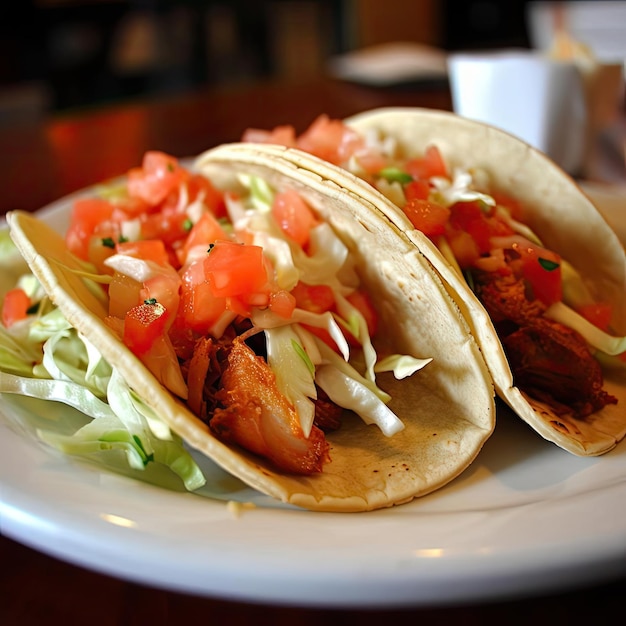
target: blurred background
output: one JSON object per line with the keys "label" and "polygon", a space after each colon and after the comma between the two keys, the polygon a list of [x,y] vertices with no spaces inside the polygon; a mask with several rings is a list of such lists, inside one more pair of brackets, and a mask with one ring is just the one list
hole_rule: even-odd
{"label": "blurred background", "polygon": [[[391,42],[414,42],[445,51],[548,45],[551,13],[534,12],[537,21],[530,29],[529,5],[571,5],[583,10],[576,23],[601,45],[614,45],[604,53],[626,59],[626,2],[530,2],[523,0],[299,0],[21,0],[2,3],[0,25],[0,123],[11,123],[22,118],[132,98],[177,93],[200,87],[221,86],[267,78],[297,80],[328,72],[331,60],[356,50]],[[618,20],[607,17],[617,9]]]}

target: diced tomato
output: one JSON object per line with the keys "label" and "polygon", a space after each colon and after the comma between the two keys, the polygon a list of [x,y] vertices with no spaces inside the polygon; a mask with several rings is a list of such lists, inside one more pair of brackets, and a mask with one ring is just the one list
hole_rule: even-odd
{"label": "diced tomato", "polygon": [[508,224],[498,217],[494,216],[492,208],[484,205],[478,201],[458,202],[451,207],[450,228],[467,232],[475,241],[481,255],[489,253],[493,247],[491,238],[512,235],[514,231]]}
{"label": "diced tomato", "polygon": [[203,203],[216,218],[224,217],[226,214],[226,207],[224,199],[224,194],[220,190],[216,189],[209,179],[199,174],[191,174],[187,183],[188,191],[190,202],[195,201],[201,194]]}
{"label": "diced tomato", "polygon": [[353,156],[357,157],[360,166],[367,172],[373,174],[379,171],[388,164],[388,159],[376,150],[367,146],[365,139],[339,119],[332,119],[327,115],[321,113],[301,135],[297,136],[293,126],[278,126],[271,130],[262,130],[254,128],[247,129],[242,136],[242,141],[256,143],[271,143],[298,148],[336,165],[341,165],[347,162]]}
{"label": "diced tomato", "polygon": [[194,331],[205,334],[226,310],[226,299],[222,297],[217,297],[213,294],[211,286],[205,275],[204,260],[199,260],[190,264],[184,271],[182,275],[180,302],[177,319],[174,324],[174,331],[183,328],[188,328]]}
{"label": "diced tomato", "polygon": [[499,237],[503,237],[513,235],[515,231],[513,229],[510,225],[497,215],[492,215],[485,217],[488,225],[489,233],[490,238]]}
{"label": "diced tomato", "polygon": [[[381,153],[365,145],[354,149],[354,155],[356,158],[360,167],[367,173],[374,175],[389,165],[389,159]],[[350,154],[346,160],[347,161],[351,155]]]}
{"label": "diced tomato", "polygon": [[287,189],[276,194],[272,207],[272,214],[283,232],[297,243],[304,248],[308,242],[311,230],[317,222],[317,220],[311,209],[299,194],[294,189]]}
{"label": "diced tomato", "polygon": [[140,300],[156,300],[166,308],[172,320],[176,314],[179,307],[180,300],[181,280],[177,272],[171,269],[154,275],[144,282],[139,294]]}
{"label": "diced tomato", "polygon": [[148,261],[152,261],[162,266],[169,265],[169,256],[165,248],[163,241],[154,239],[156,240],[144,240],[123,242],[116,244],[115,249],[117,253]]}
{"label": "diced tomato", "polygon": [[285,319],[289,319],[291,317],[296,306],[296,300],[292,293],[285,290],[277,290],[270,293],[269,302],[269,308],[275,313]]}
{"label": "diced tomato", "polygon": [[491,195],[498,205],[503,206],[509,209],[513,218],[518,219],[518,220],[522,218],[522,208],[520,202],[515,198],[505,193],[495,190],[496,191],[491,191]]}
{"label": "diced tomato", "polygon": [[154,342],[158,338],[165,332],[168,313],[164,306],[157,302],[145,302],[130,309],[126,314],[124,322],[124,331],[123,335],[124,343],[137,355],[142,355],[149,351]]}
{"label": "diced tomato", "polygon": [[448,177],[448,171],[444,160],[438,147],[433,144],[427,147],[423,156],[410,159],[404,166],[405,170],[417,180],[422,179],[428,180],[432,177]]}
{"label": "diced tomato", "polygon": [[89,252],[90,240],[99,225],[110,220],[114,211],[114,206],[106,200],[95,198],[82,198],[76,200],[73,205],[70,225],[66,233],[66,243],[70,251],[83,260],[88,260]]}
{"label": "diced tomato", "polygon": [[320,314],[335,308],[335,298],[332,289],[326,285],[309,285],[302,282],[298,282],[292,291],[297,307],[310,312]]}
{"label": "diced tomato", "polygon": [[120,233],[119,225],[111,222],[105,222],[99,226],[89,240],[87,254],[87,260],[94,265],[97,271],[103,274],[111,273],[111,269],[104,265],[104,261],[115,253],[116,241],[119,239]]}
{"label": "diced tomato", "polygon": [[544,262],[552,263],[552,260],[539,257],[531,257],[524,266],[524,277],[531,285],[535,297],[544,303],[549,306],[554,303],[559,302],[562,298],[562,289],[560,265],[554,266],[547,268]]}
{"label": "diced tomato", "polygon": [[123,198],[114,200],[114,205],[116,210],[122,212],[126,219],[131,219],[145,213],[149,212],[154,209],[150,204],[141,198],[137,197],[128,196]]}
{"label": "diced tomato", "polygon": [[176,190],[180,184],[187,175],[185,171],[179,164],[176,158],[160,151],[147,151],[144,156],[141,167],[131,169],[128,173],[128,192],[130,196],[139,198],[153,206],[163,202],[169,194]]}
{"label": "diced tomato", "polygon": [[176,242],[184,240],[188,236],[188,231],[187,227],[188,221],[187,215],[183,212],[179,212],[171,210],[167,210],[156,213],[142,216],[141,221],[141,237],[144,239],[159,239],[163,241],[167,247],[171,246]]}
{"label": "diced tomato", "polygon": [[437,203],[422,199],[417,198],[413,198],[406,203],[403,210],[415,228],[421,231],[426,235],[431,237],[443,234],[445,231],[445,226],[450,216],[450,210],[446,207]]}
{"label": "diced tomato", "polygon": [[509,265],[517,275],[521,275],[527,283],[534,297],[548,306],[560,301],[562,297],[562,282],[560,258],[558,254],[523,240],[512,244],[511,248],[519,255],[519,259],[511,261]]}
{"label": "diced tomato", "polygon": [[473,201],[471,202],[458,202],[451,207],[450,222],[451,228],[466,232],[471,236],[476,243],[480,254],[489,252],[490,248],[490,230],[483,214],[481,206],[478,202]]}
{"label": "diced tomato", "polygon": [[28,310],[31,304],[30,298],[24,290],[20,288],[15,288],[8,291],[5,296],[2,305],[2,322],[5,327],[9,328],[15,323],[27,317]]}
{"label": "diced tomato", "polygon": [[199,246],[203,247],[205,251],[208,250],[210,244],[214,243],[219,240],[227,240],[228,236],[215,216],[210,213],[203,213],[196,223],[192,227],[182,247],[177,252],[178,258],[183,266],[186,262],[190,251]]}
{"label": "diced tomato", "polygon": [[358,151],[364,151],[365,141],[357,132],[347,127],[341,120],[331,119],[323,113],[315,119],[308,129],[303,132],[297,140],[297,147],[336,165],[340,165],[345,162]]}
{"label": "diced tomato", "polygon": [[576,311],[594,325],[605,332],[609,332],[613,309],[611,304],[604,302],[594,303],[581,306]]}
{"label": "diced tomato", "polygon": [[404,192],[406,200],[409,201],[416,199],[423,200],[427,200],[430,193],[430,186],[427,180],[422,179],[418,180],[413,180],[404,186]]}
{"label": "diced tomato", "polygon": [[[295,299],[296,306],[301,309],[314,313],[319,314],[335,310],[335,298],[332,289],[326,285],[309,285],[299,281],[291,292]],[[334,350],[337,350],[336,343],[325,328],[311,326],[304,324],[303,326],[310,332],[323,341]]]}
{"label": "diced tomato", "polygon": [[295,127],[288,125],[280,125],[271,130],[265,130],[253,128],[247,128],[242,137],[242,142],[261,143],[269,143],[281,145],[289,147],[296,147],[296,136]]}
{"label": "diced tomato", "polygon": [[263,249],[259,246],[241,244],[228,241],[218,241],[212,247],[210,252],[204,260],[204,269],[206,278],[210,284],[214,297],[237,297],[258,292],[267,285],[268,278],[263,253]]}

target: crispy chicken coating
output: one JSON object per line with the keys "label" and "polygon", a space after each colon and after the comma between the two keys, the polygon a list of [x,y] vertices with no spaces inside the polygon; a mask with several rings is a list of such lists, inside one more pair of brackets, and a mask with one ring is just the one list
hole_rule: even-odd
{"label": "crispy chicken coating", "polygon": [[510,274],[500,275],[494,272],[478,272],[474,277],[477,295],[491,316],[502,342],[514,376],[515,384],[530,395],[549,404],[557,414],[569,414],[577,418],[585,418],[608,404],[615,404],[618,400],[603,390],[603,375],[600,365],[591,352],[586,342],[578,333],[563,325],[544,317],[546,305],[530,296],[523,279]]}

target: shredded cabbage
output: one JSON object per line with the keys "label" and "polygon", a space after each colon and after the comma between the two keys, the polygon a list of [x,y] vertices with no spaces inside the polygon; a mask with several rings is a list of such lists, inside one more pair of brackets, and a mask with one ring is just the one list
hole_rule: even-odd
{"label": "shredded cabbage", "polygon": [[384,372],[393,372],[395,379],[403,379],[410,376],[424,367],[433,360],[430,358],[416,358],[409,355],[403,355],[393,354],[379,360],[375,367],[375,371],[379,373]]}
{"label": "shredded cabbage", "polygon": [[[367,424],[376,423],[388,436],[401,429],[403,424],[386,405],[391,398],[375,384],[376,371],[393,371],[399,377],[410,375],[431,361],[393,355],[381,365],[371,339],[366,321],[361,312],[349,302],[348,297],[360,282],[349,249],[328,223],[321,223],[312,228],[306,252],[296,243],[287,239],[275,222],[271,213],[274,192],[268,184],[254,176],[240,176],[239,181],[249,192],[249,196],[227,203],[230,217],[238,222],[236,227],[253,230],[255,243],[264,247],[264,253],[272,260],[280,286],[288,285],[290,289],[299,281],[311,285],[326,285],[333,291],[337,312],[313,313],[296,307],[288,320],[267,309],[253,309],[251,316],[253,326],[266,330],[268,361],[277,378],[277,385],[296,407],[304,433],[309,434],[314,418],[314,406],[310,399],[316,397],[315,386],[309,368],[315,367],[314,381],[323,388],[337,404],[360,415]],[[325,329],[336,344],[339,354],[306,330],[303,325]],[[346,330],[358,341],[360,350],[354,359],[346,338]],[[353,365],[362,359],[362,372]]]}
{"label": "shredded cabbage", "polygon": [[[62,425],[51,423],[49,428],[38,428],[36,432],[42,441],[68,454],[89,456],[96,452],[123,450],[128,467],[142,470],[150,463],[162,464],[178,475],[187,489],[196,490],[206,483],[201,471],[181,440],[129,386],[117,370],[111,367],[89,341],[69,325],[59,309],[53,308],[42,315],[34,314],[8,329],[0,324],[0,393],[15,394],[63,404],[81,412],[89,421],[70,435],[60,431]],[[51,306],[45,297],[40,303],[40,309]]]}
{"label": "shredded cabbage", "polygon": [[315,415],[315,406],[311,399],[317,397],[313,374],[310,369],[311,363],[306,354],[295,331],[289,325],[265,330],[267,349],[267,361],[275,375],[278,389],[295,407],[305,436],[308,437],[312,428]]}
{"label": "shredded cabbage", "polygon": [[430,179],[435,189],[431,192],[434,200],[447,207],[451,206],[458,202],[467,202],[479,200],[490,206],[495,206],[495,200],[490,196],[472,188],[472,176],[470,172],[459,168],[455,168],[451,182],[447,177],[434,177]]}
{"label": "shredded cabbage", "polygon": [[561,323],[580,334],[590,345],[604,353],[613,356],[618,355],[626,351],[626,337],[618,337],[610,335],[604,332],[562,302],[557,302],[550,306],[547,310],[544,315],[549,318]]}
{"label": "shredded cabbage", "polygon": [[316,372],[316,381],[334,403],[354,411],[367,424],[376,424],[385,436],[389,437],[404,429],[404,424],[386,404],[369,388],[356,378],[330,364],[319,366]]}

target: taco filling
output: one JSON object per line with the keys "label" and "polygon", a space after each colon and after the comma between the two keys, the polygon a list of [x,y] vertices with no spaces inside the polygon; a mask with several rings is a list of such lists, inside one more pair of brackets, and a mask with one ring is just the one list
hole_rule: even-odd
{"label": "taco filling", "polygon": [[619,316],[610,302],[597,299],[571,264],[545,245],[524,221],[523,212],[515,198],[491,185],[488,172],[477,168],[450,168],[436,144],[424,145],[422,155],[404,156],[392,135],[359,132],[342,121],[322,115],[298,137],[292,127],[286,126],[267,131],[251,128],[242,135],[245,142],[278,144],[305,151],[347,170],[369,183],[400,208],[413,226],[429,238],[452,266],[467,282],[489,314],[503,346],[516,385],[530,396],[549,406],[554,414],[584,419],[617,402],[617,398],[605,390],[603,372],[600,361],[622,367],[626,364],[626,338],[616,336],[612,324]]}
{"label": "taco filling", "polygon": [[[259,177],[240,175],[238,192],[219,192],[206,177],[190,172],[171,156],[153,151],[145,155],[142,167],[130,171],[127,184],[103,186],[98,197],[79,198],[74,203],[65,240],[69,252],[86,262],[84,274],[100,285],[107,310],[104,322],[149,370],[224,442],[234,444],[265,458],[281,471],[303,475],[322,472],[331,457],[325,433],[339,429],[346,408],[380,429],[380,437],[391,437],[405,426],[387,405],[390,398],[375,382],[378,372],[392,372],[400,379],[411,375],[431,361],[406,355],[377,353],[371,341],[377,330],[377,314],[369,296],[361,286],[349,249],[327,223],[320,221],[298,192],[288,187],[278,192]],[[3,300],[2,320],[7,329],[37,315],[41,299],[18,285]]]}
{"label": "taco filling", "polygon": [[[438,275],[406,235],[367,202],[337,182],[276,157],[268,147],[237,144],[218,147],[199,156],[190,171],[169,154],[148,152],[142,165],[117,181],[81,192],[72,200],[69,228],[61,221],[57,231],[39,218],[18,211],[7,214],[10,236],[44,294],[37,312],[32,298],[5,297],[5,334],[12,364],[24,357],[17,370],[0,371],[0,392],[64,402],[82,411],[86,425],[51,435],[49,422],[37,430],[41,438],[64,451],[78,454],[120,448],[130,454],[134,467],[162,462],[183,478],[188,489],[203,483],[188,451],[196,451],[247,486],[288,503],[313,510],[364,511],[402,503],[435,490],[459,475],[475,458],[495,426],[494,390],[484,358],[464,316]],[[47,299],[60,319],[62,329],[47,338],[30,331],[41,327]],[[6,276],[2,276],[2,293],[8,295]],[[58,207],[68,217],[65,200]]]}

